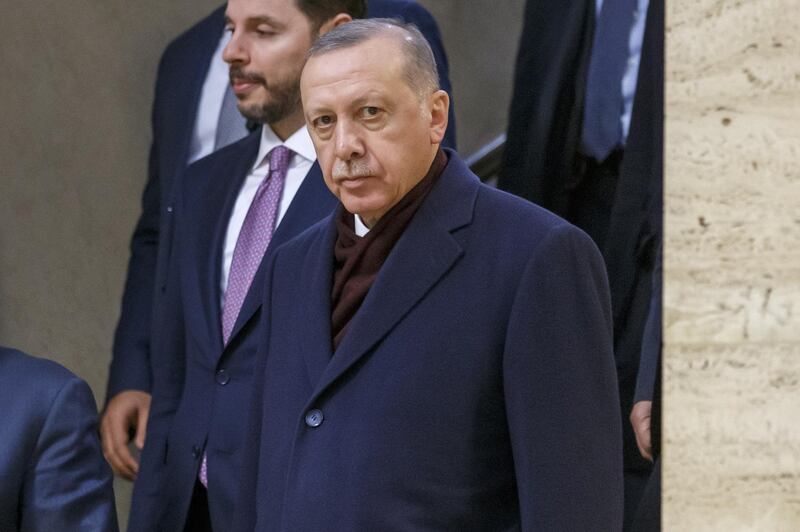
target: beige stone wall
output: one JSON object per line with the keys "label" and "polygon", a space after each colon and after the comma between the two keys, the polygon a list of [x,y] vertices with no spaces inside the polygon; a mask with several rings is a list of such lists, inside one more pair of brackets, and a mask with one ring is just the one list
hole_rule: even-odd
{"label": "beige stone wall", "polygon": [[676,0],[667,2],[665,321],[664,530],[800,531],[800,4],[795,0]]}

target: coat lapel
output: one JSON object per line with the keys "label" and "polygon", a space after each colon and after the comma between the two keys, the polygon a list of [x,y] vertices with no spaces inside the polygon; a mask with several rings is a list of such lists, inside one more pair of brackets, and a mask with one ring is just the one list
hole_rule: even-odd
{"label": "coat lapel", "polygon": [[[439,181],[426,199],[397,243],[382,267],[362,306],[353,318],[346,336],[318,380],[315,397],[361,358],[393,329],[454,265],[463,254],[463,249],[451,233],[471,222],[479,181],[453,153],[448,151],[450,160]],[[330,297],[330,278],[327,293]]]}
{"label": "coat lapel", "polygon": [[306,318],[302,333],[296,340],[305,360],[312,390],[318,382],[333,357],[331,325],[331,289],[333,278],[333,250],[337,235],[336,225],[331,214],[324,224],[320,235],[310,246],[312,252],[304,263],[300,272],[296,279],[302,280],[296,288],[298,301],[304,302],[304,311]]}
{"label": "coat lapel", "polygon": [[332,212],[337,203],[336,199],[330,192],[324,183],[319,165],[315,162],[309,171],[280,223],[276,229],[252,282],[241,308],[230,337],[229,344],[233,341],[236,336],[261,306],[262,301],[265,272],[268,262],[267,258],[282,244],[300,233]]}

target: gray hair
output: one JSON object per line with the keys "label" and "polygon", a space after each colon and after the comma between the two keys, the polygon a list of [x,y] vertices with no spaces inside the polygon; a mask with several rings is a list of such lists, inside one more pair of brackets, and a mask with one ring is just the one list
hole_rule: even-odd
{"label": "gray hair", "polygon": [[338,26],[318,39],[309,50],[307,58],[311,58],[341,49],[352,47],[374,38],[387,37],[397,40],[405,59],[404,77],[408,86],[422,98],[439,89],[438,72],[434,55],[426,39],[415,25],[405,23],[397,19],[383,18],[354,20]]}

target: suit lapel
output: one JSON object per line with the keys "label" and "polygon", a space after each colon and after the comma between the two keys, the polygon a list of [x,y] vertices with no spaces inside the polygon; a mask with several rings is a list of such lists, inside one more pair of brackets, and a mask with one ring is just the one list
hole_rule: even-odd
{"label": "suit lapel", "polygon": [[199,289],[204,307],[205,325],[213,345],[220,348],[213,351],[219,353],[223,345],[221,330],[221,315],[220,302],[221,298],[220,279],[223,246],[229,220],[240,189],[254,162],[260,142],[260,132],[256,132],[239,142],[219,152],[216,163],[207,177],[207,183],[197,195],[191,194],[197,201],[197,227],[189,229],[196,232],[198,249],[196,264],[198,270]]}
{"label": "suit lapel", "polygon": [[315,162],[304,179],[283,218],[276,229],[252,282],[241,308],[230,337],[229,344],[261,306],[262,300],[265,271],[268,262],[267,258],[282,244],[331,213],[337,204],[336,199],[325,186],[319,165]]}
{"label": "suit lapel", "polygon": [[[346,335],[319,379],[316,396],[360,359],[393,329],[454,265],[463,254],[463,249],[451,232],[471,222],[479,182],[453,153],[449,151],[450,161],[439,181],[419,209],[382,267],[362,306],[353,318]],[[331,289],[328,280],[328,295]]]}
{"label": "suit lapel", "polygon": [[[185,79],[179,84],[189,88],[184,97],[176,98],[170,102],[176,109],[169,115],[182,118],[176,122],[176,129],[173,139],[177,139],[174,155],[172,159],[174,166],[170,175],[178,176],[184,169],[187,161],[197,115],[197,110],[201,95],[203,85],[210,66],[209,58],[213,56],[224,30],[224,21],[225,5],[213,12],[211,17],[204,22],[206,27],[201,31],[195,33],[196,37],[191,45],[187,46],[193,53],[184,54],[183,58],[181,76]],[[183,117],[193,117],[188,120]]]}

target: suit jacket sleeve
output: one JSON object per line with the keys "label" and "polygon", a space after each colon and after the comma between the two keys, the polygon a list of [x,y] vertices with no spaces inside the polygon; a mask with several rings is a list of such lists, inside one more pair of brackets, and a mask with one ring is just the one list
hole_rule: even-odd
{"label": "suit jacket sleeve", "polygon": [[648,316],[643,335],[641,357],[637,378],[634,402],[647,400],[652,401],[654,397],[654,391],[658,366],[660,362],[662,339],[662,264],[661,251],[659,249],[652,281],[653,285]]}
{"label": "suit jacket sleeve", "polygon": [[[130,256],[120,316],[114,337],[106,400],[126,389],[150,392],[151,384],[150,361],[150,340],[153,298],[155,293],[157,254],[158,256],[160,213],[160,182],[158,168],[158,146],[154,139],[150,147],[148,167],[148,180],[141,199],[142,211],[130,242]],[[155,129],[159,89],[157,85],[151,120]]]}
{"label": "suit jacket sleeve", "polygon": [[[153,343],[152,372],[153,378],[151,406],[147,426],[147,436],[141,459],[139,473],[134,486],[132,509],[128,530],[150,530],[154,525],[151,520],[155,517],[139,510],[150,507],[148,499],[164,496],[159,487],[162,480],[167,450],[167,437],[183,392],[186,369],[186,353],[184,319],[181,291],[179,260],[171,260],[168,266],[166,288],[159,317],[161,333]],[[182,178],[176,180],[174,217],[175,233],[173,252],[175,257],[180,256],[182,212],[181,191]]]}
{"label": "suit jacket sleeve", "polygon": [[57,394],[47,414],[30,464],[26,473],[23,489],[20,531],[25,532],[50,532],[54,530],[75,530],[118,531],[114,501],[111,470],[103,458],[97,434],[97,416],[95,402],[91,391],[86,383],[77,377],[71,377]]}
{"label": "suit jacket sleeve", "polygon": [[613,531],[622,529],[622,463],[621,426],[612,341],[612,322],[608,288],[601,256],[587,235],[568,224],[553,229],[538,246],[529,260],[513,304],[507,334],[504,356],[504,380],[508,419],[518,488],[522,530],[558,530]]}

